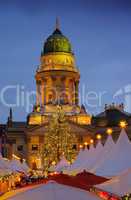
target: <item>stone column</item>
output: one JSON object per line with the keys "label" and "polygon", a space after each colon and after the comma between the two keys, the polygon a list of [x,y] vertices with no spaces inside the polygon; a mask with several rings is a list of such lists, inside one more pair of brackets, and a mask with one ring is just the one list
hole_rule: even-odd
{"label": "stone column", "polygon": [[41,85],[41,101],[42,107],[44,104],[44,90],[45,84],[43,79],[42,78]]}
{"label": "stone column", "polygon": [[38,89],[38,84],[36,80],[36,106],[40,105],[39,104],[39,100]]}
{"label": "stone column", "polygon": [[76,95],[75,86],[75,80],[73,78],[73,82],[72,85],[73,83],[72,90],[72,105],[75,105],[75,99]]}
{"label": "stone column", "polygon": [[79,81],[76,81],[75,84],[75,104],[78,105],[79,103],[79,95],[78,97],[79,93]]}
{"label": "stone column", "polygon": [[43,89],[42,87],[43,93],[43,105],[46,105],[46,87],[47,87],[46,83],[46,79],[43,79]]}
{"label": "stone column", "polygon": [[36,104],[37,106],[41,104],[41,81],[36,81]]}

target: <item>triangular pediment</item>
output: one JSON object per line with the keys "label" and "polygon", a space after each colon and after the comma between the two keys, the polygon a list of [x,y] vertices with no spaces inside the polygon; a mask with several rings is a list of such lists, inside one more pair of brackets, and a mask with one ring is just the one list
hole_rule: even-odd
{"label": "triangular pediment", "polygon": [[[79,135],[85,136],[86,135],[91,135],[91,133],[88,129],[87,126],[85,127],[82,126],[72,122],[68,122],[69,124],[69,125],[71,132],[75,133]],[[48,124],[42,124],[44,125],[30,126],[28,127],[27,134],[36,135],[45,135],[43,134],[47,132],[47,130]]]}
{"label": "triangular pediment", "polygon": [[47,132],[47,124],[42,124],[44,125],[29,126],[28,125],[27,134],[34,135],[44,135],[45,132]]}

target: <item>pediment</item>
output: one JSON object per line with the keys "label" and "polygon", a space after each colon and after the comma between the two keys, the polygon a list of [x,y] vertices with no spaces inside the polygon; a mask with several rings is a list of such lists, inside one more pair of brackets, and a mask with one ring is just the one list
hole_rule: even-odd
{"label": "pediment", "polygon": [[[84,127],[74,123],[70,122],[69,121],[69,125],[71,132],[75,133],[79,135],[84,135],[82,136],[89,134],[87,135],[91,135],[91,132],[86,128],[88,127]],[[49,124],[43,124],[45,125],[40,125],[28,127],[27,134],[34,135],[44,135],[45,132],[46,134],[47,130],[47,125]]]}
{"label": "pediment", "polygon": [[32,126],[28,127],[27,134],[34,135],[44,135],[45,132],[47,132],[47,124],[45,125],[46,124],[42,125]]}

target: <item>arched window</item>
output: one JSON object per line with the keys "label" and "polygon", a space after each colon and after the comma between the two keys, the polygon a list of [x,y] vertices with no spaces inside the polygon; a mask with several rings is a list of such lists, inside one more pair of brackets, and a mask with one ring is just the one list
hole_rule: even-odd
{"label": "arched window", "polygon": [[48,103],[51,104],[53,100],[53,95],[51,94],[49,94],[48,99]]}
{"label": "arched window", "polygon": [[60,97],[60,104],[64,104],[62,105],[67,104],[69,103],[68,96],[67,94],[63,93]]}
{"label": "arched window", "polygon": [[48,95],[48,104],[55,104],[56,102],[56,95],[54,91],[52,90]]}

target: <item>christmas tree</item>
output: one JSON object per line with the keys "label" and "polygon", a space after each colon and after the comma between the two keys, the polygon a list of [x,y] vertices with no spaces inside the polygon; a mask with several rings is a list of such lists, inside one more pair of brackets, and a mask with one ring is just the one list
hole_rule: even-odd
{"label": "christmas tree", "polygon": [[75,158],[77,151],[77,138],[75,134],[71,133],[70,128],[65,115],[61,107],[58,107],[58,111],[51,117],[48,127],[48,130],[46,134],[45,133],[44,144],[44,168],[48,169],[52,164],[53,163],[55,164],[59,162],[62,155],[64,155],[68,161],[73,162],[71,161]]}

